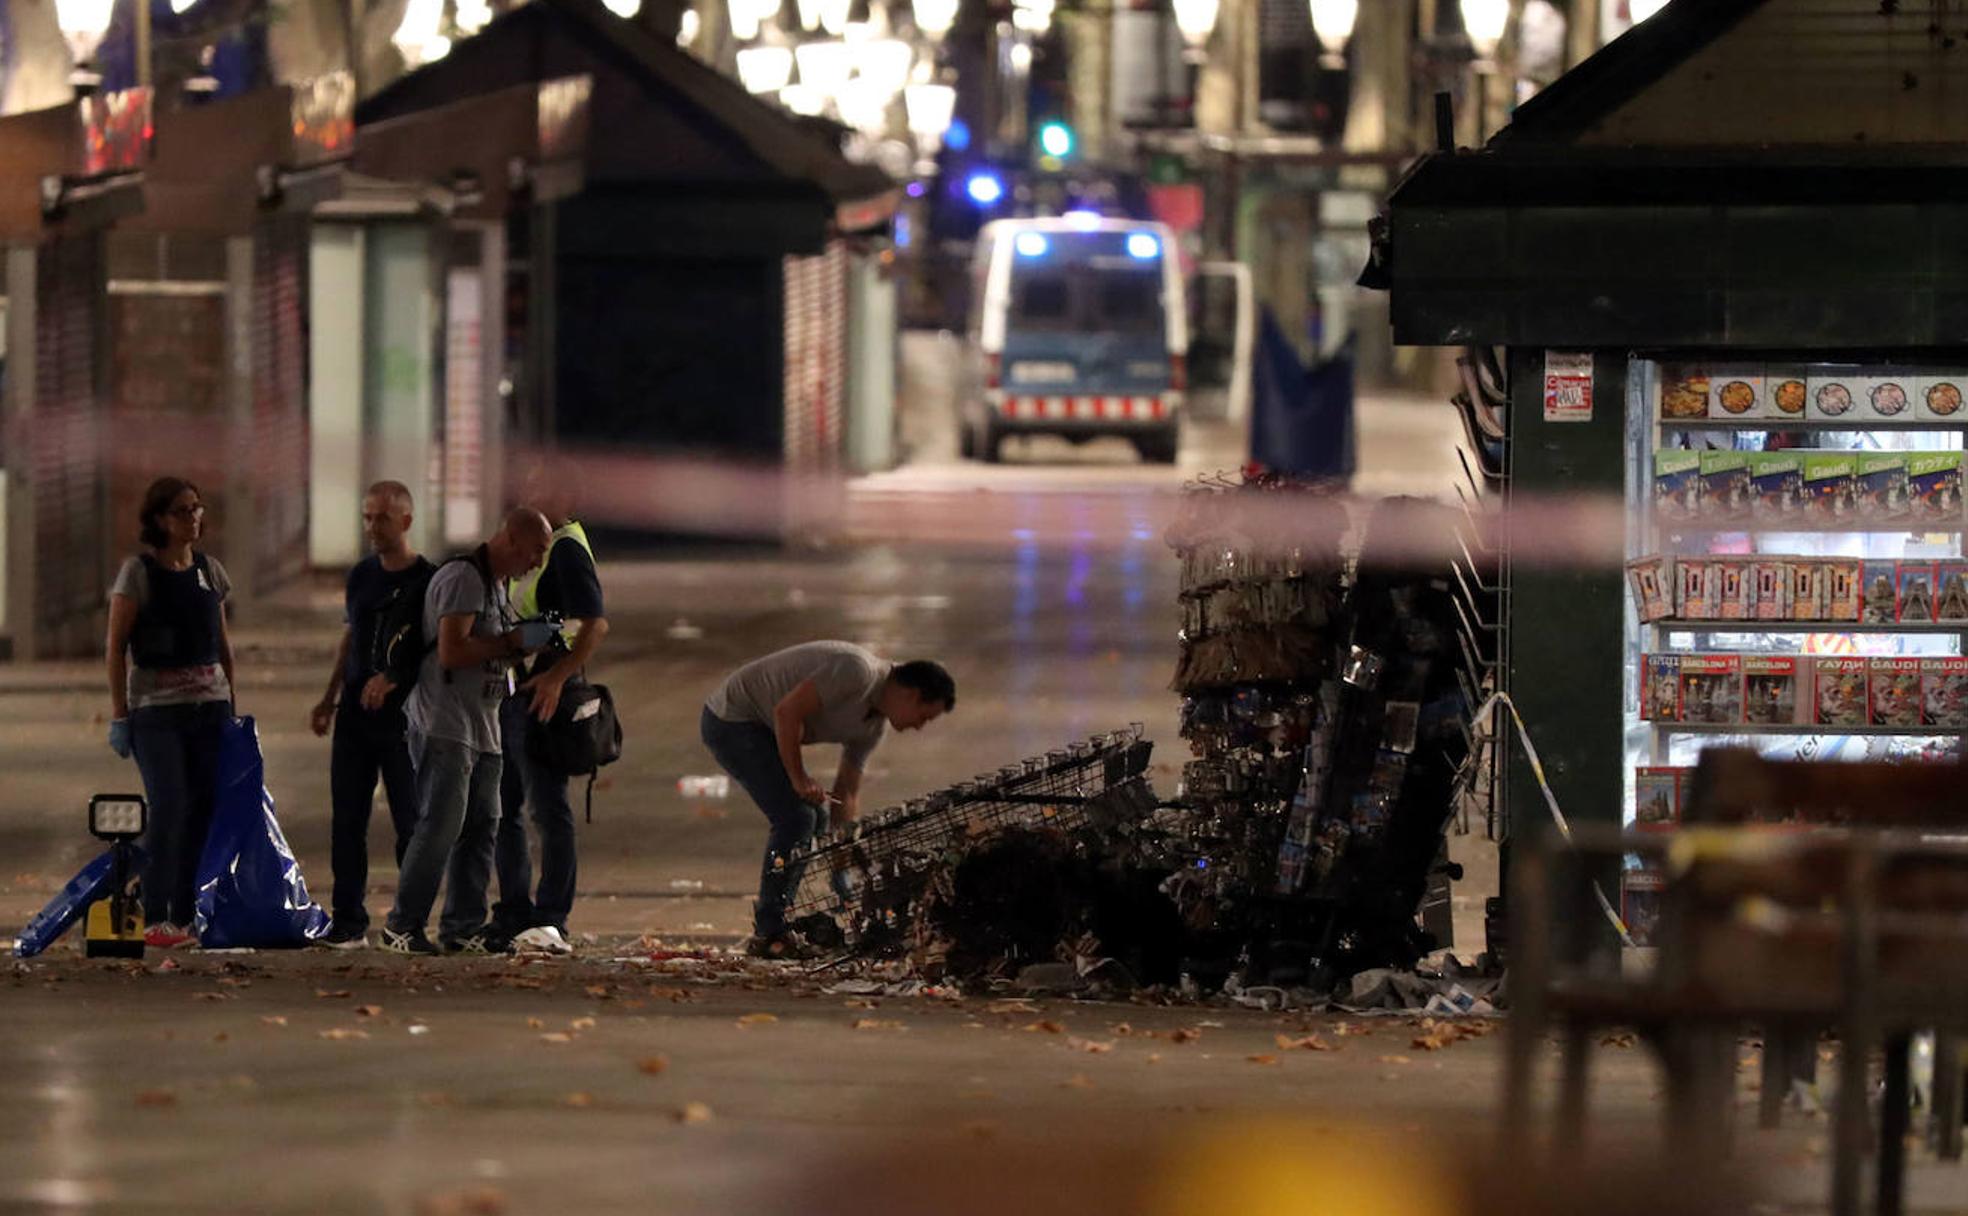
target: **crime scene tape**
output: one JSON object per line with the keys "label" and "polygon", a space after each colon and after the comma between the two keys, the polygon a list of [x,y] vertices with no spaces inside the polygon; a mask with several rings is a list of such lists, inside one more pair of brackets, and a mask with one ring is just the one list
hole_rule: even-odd
{"label": "crime scene tape", "polygon": [[[1543,764],[1520,713],[1507,692],[1492,693],[1479,709],[1473,719],[1479,736],[1487,733],[1487,725],[1495,708],[1500,705],[1508,710],[1519,740],[1553,821],[1561,837],[1569,845],[1572,840],[1572,830],[1549,784]],[[1637,947],[1625,923],[1597,880],[1591,880],[1592,891],[1603,913],[1616,932],[1625,947]]]}

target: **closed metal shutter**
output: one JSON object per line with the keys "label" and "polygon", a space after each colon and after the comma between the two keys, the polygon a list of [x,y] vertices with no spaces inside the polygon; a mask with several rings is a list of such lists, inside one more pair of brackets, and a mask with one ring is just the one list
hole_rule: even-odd
{"label": "closed metal shutter", "polygon": [[[844,242],[834,240],[820,256],[785,258],[784,468],[791,475],[834,474],[841,468],[843,443],[847,320],[846,268],[848,256]],[[796,504],[787,525],[795,529],[805,526]],[[797,494],[787,501],[797,504],[804,499]]]}
{"label": "closed metal shutter", "polygon": [[282,218],[261,222],[254,235],[253,294],[251,305],[253,388],[252,436],[253,554],[257,569],[254,588],[263,594],[305,574],[308,555],[308,425],[306,404],[305,271],[307,251],[306,220]]}
{"label": "closed metal shutter", "polygon": [[35,629],[37,657],[74,657],[99,652],[107,589],[101,557],[107,533],[104,518],[106,494],[97,372],[104,295],[103,245],[99,235],[62,237],[41,246],[36,260],[37,298],[35,347],[36,385],[32,424],[23,436],[31,448],[34,525]]}

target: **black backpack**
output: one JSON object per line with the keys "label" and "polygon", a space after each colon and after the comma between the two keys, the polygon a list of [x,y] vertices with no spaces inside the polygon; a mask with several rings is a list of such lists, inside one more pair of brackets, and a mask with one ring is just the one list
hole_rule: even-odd
{"label": "black backpack", "polygon": [[623,732],[608,687],[588,681],[584,674],[576,674],[564,684],[555,714],[547,723],[529,718],[525,744],[530,760],[551,772],[568,777],[586,775],[588,779],[584,819],[591,824],[593,790],[599,768],[618,760],[622,751]]}
{"label": "black backpack", "polygon": [[436,566],[424,578],[407,580],[394,589],[376,613],[368,669],[386,675],[397,687],[391,698],[401,701],[417,683],[425,658],[436,645],[436,639],[424,637],[424,612],[429,586],[439,570],[455,562],[470,562],[479,572],[484,584],[487,609],[494,602],[495,592],[485,545],[470,553],[455,555]]}

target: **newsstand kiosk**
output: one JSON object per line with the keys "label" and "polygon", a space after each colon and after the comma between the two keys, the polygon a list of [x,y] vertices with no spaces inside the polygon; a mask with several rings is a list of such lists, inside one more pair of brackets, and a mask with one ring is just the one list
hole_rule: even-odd
{"label": "newsstand kiosk", "polygon": [[[1956,754],[1968,720],[1968,550],[1964,550],[1961,453],[1968,412],[1968,140],[1968,59],[1919,14],[1869,0],[1682,0],[1612,43],[1532,100],[1480,151],[1443,152],[1421,160],[1392,194],[1383,247],[1397,343],[1501,348],[1508,381],[1503,466],[1506,636],[1498,678],[1521,712],[1558,804],[1573,822],[1671,824],[1678,816],[1683,773],[1703,748],[1729,742],[1776,756],[1914,758]],[[1610,867],[1598,877],[1643,945],[1656,901],[1654,875]],[[1513,744],[1505,798],[1518,834],[1550,830],[1536,776]]]}

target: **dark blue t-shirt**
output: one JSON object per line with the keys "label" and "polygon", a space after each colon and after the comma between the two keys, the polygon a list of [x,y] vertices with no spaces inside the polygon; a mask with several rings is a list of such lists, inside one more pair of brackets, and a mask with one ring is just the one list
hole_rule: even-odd
{"label": "dark blue t-shirt", "polygon": [[[343,707],[354,707],[364,684],[376,672],[373,662],[380,615],[396,593],[407,584],[427,584],[436,566],[423,556],[401,571],[391,572],[384,568],[379,557],[372,554],[356,564],[349,573],[345,593],[345,621],[353,631],[344,676]],[[391,700],[399,706],[408,690],[400,690]]]}
{"label": "dark blue t-shirt", "polygon": [[538,607],[542,612],[557,611],[567,620],[599,618],[605,616],[602,593],[594,563],[585,547],[571,537],[562,537],[553,547],[539,581],[536,594]]}

